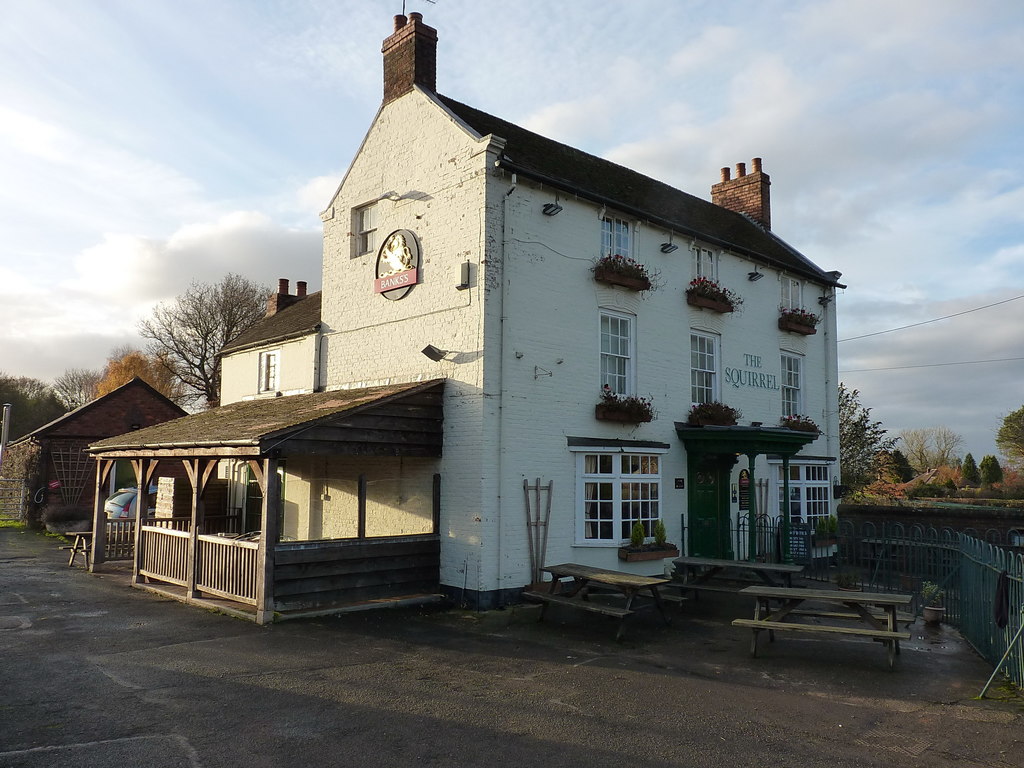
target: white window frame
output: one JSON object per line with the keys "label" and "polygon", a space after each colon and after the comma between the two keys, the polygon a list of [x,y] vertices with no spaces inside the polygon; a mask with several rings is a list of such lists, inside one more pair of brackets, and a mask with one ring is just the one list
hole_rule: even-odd
{"label": "white window frame", "polygon": [[718,260],[717,255],[714,251],[698,246],[694,246],[693,251],[693,275],[694,279],[703,277],[718,282]]}
{"label": "white window frame", "polygon": [[[820,519],[827,518],[832,512],[832,499],[831,466],[824,462],[809,462],[791,461],[789,465],[790,475],[789,487],[790,491],[790,518],[792,522],[809,523],[814,527]],[[776,513],[780,516],[784,514],[784,492],[783,463],[771,461],[772,471],[771,475],[776,486]]]}
{"label": "white window frame", "polygon": [[[720,400],[720,386],[721,382],[720,369],[721,358],[720,347],[720,338],[716,335],[690,329],[689,356],[691,405]],[[712,364],[712,368],[694,366],[701,361],[694,356],[706,356],[710,354]],[[710,384],[703,382],[698,384],[698,377],[702,375],[710,376]],[[698,389],[707,393],[709,399],[699,399]],[[695,349],[695,342],[705,345],[704,349]],[[710,343],[710,352],[705,348]]]}
{"label": "white window frame", "polygon": [[377,249],[377,240],[376,235],[378,211],[376,202],[354,208],[352,214],[354,239],[353,250],[353,257],[357,257],[375,253]]}
{"label": "white window frame", "polygon": [[280,391],[280,350],[259,352],[258,371],[258,392],[262,394]]}
{"label": "white window frame", "polygon": [[[663,455],[668,452],[668,448],[650,448],[625,449],[618,447],[581,447],[570,448],[576,455],[576,527],[575,545],[597,547],[620,546],[627,540],[634,520],[639,519],[644,523],[649,538],[653,536],[654,525],[665,516],[662,476],[664,469]],[[590,508],[592,512],[605,516],[588,520],[588,505],[605,504],[604,510]],[[650,471],[652,462],[656,464],[656,471],[642,472],[645,468]]]}
{"label": "white window frame", "polygon": [[[636,337],[636,318],[632,315],[602,308],[599,312],[598,344],[599,350],[599,382],[602,390],[607,383],[615,395],[630,396],[635,393]],[[618,328],[625,326],[626,335],[606,333],[606,325],[614,324]],[[616,340],[625,342],[625,349],[623,355],[622,344],[613,344]]]}
{"label": "white window frame", "polygon": [[790,309],[803,309],[802,296],[802,283],[797,279],[783,275],[781,278],[781,304],[783,308]]}
{"label": "white window frame", "polygon": [[601,222],[601,256],[620,255],[625,258],[632,257],[633,239],[632,225],[630,221],[613,217],[602,217]]}
{"label": "white window frame", "polygon": [[802,385],[803,377],[803,357],[785,352],[781,352],[780,357],[781,374],[780,379],[781,409],[783,417],[804,415],[803,389]]}

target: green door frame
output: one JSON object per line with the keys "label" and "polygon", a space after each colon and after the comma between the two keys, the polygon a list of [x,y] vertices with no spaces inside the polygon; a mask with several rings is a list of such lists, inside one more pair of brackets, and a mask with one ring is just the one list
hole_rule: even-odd
{"label": "green door frame", "polygon": [[[792,563],[790,547],[789,460],[805,446],[817,439],[819,432],[807,432],[780,427],[742,426],[694,426],[681,422],[675,422],[675,428],[687,451],[689,464],[697,465],[708,455],[731,456],[734,464],[738,455],[747,455],[751,487],[756,488],[754,468],[756,456],[763,454],[776,454],[782,456],[783,470],[784,498],[788,500],[783,509],[782,533],[783,555],[784,562]],[[748,558],[752,560],[756,558],[756,494],[752,493],[748,514],[749,524],[749,535]]]}

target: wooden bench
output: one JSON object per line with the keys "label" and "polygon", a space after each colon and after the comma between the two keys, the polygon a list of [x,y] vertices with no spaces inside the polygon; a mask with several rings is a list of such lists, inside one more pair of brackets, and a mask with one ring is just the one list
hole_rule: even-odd
{"label": "wooden bench", "polygon": [[89,569],[91,560],[91,553],[92,531],[86,532],[71,532],[65,535],[74,537],[74,542],[70,545],[59,546],[60,550],[70,551],[70,555],[68,563],[69,567],[73,566],[75,559],[78,554],[82,555],[84,560],[86,569]]}
{"label": "wooden bench", "polygon": [[692,590],[694,597],[699,597],[699,592],[737,593],[753,582],[738,577],[737,571],[754,579],[753,583],[775,586],[791,587],[793,575],[802,573],[804,566],[796,564],[759,562],[755,561],[733,560],[695,556],[682,556],[672,561],[684,578],[672,580],[671,586],[682,594]]}
{"label": "wooden bench", "polygon": [[568,606],[584,610],[621,618],[632,614],[634,610],[580,599],[559,594],[555,594],[532,591],[525,591],[523,594],[524,598],[544,603],[550,603]]}
{"label": "wooden bench", "polygon": [[[542,602],[539,620],[543,620],[550,603],[620,618],[616,639],[620,639],[624,632],[625,618],[634,612],[633,601],[639,594],[644,593],[652,597],[666,624],[671,623],[665,613],[658,587],[668,583],[669,579],[644,576],[572,563],[567,563],[542,568],[552,576],[551,587],[548,593],[534,591],[526,592],[523,596]],[[590,596],[592,587],[595,591],[601,590],[626,598],[622,607],[591,601]],[[563,579],[572,579],[567,592],[561,592]]]}
{"label": "wooden bench", "polygon": [[[889,670],[894,669],[895,657],[900,651],[899,642],[910,638],[910,633],[898,631],[896,607],[909,605],[912,595],[812,589],[794,589],[763,586],[750,586],[740,592],[755,597],[754,619],[733,619],[732,626],[751,628],[751,656],[757,657],[758,634],[768,630],[770,641],[774,641],[774,631],[797,631],[865,637],[882,643],[887,647]],[[862,622],[862,627],[837,624],[805,623],[786,620],[803,617]],[[827,608],[818,608],[808,603],[819,602],[825,604]],[[779,604],[772,608],[773,601]]]}

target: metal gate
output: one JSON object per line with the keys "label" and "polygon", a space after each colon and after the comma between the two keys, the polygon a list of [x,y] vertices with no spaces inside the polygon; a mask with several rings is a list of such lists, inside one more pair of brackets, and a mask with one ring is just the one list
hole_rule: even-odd
{"label": "metal gate", "polygon": [[26,482],[20,478],[12,479],[0,478],[0,519],[24,521],[28,494],[28,487]]}

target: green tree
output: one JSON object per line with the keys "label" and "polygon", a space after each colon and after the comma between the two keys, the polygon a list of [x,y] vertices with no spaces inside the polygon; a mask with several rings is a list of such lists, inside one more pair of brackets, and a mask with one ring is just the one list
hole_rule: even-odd
{"label": "green tree", "polygon": [[1024,406],[1005,416],[996,436],[996,444],[1011,465],[1018,466],[1024,465]]}
{"label": "green tree", "polygon": [[965,485],[976,486],[981,483],[981,476],[977,465],[971,453],[967,453],[964,458],[961,469],[962,480]]}
{"label": "green tree", "polygon": [[8,437],[12,441],[63,415],[67,410],[56,396],[50,386],[40,380],[28,377],[13,377],[0,372],[0,404],[8,403],[12,405]]}
{"label": "green tree", "polygon": [[873,421],[870,417],[871,410],[860,403],[858,390],[849,390],[840,382],[839,389],[839,428],[842,483],[855,491],[875,480],[879,470],[880,454],[892,450],[896,439],[886,437],[887,431],[879,421]]}
{"label": "green tree", "polygon": [[996,457],[992,455],[986,455],[982,460],[979,466],[981,483],[986,486],[1002,481],[1003,477],[1003,471]]}

